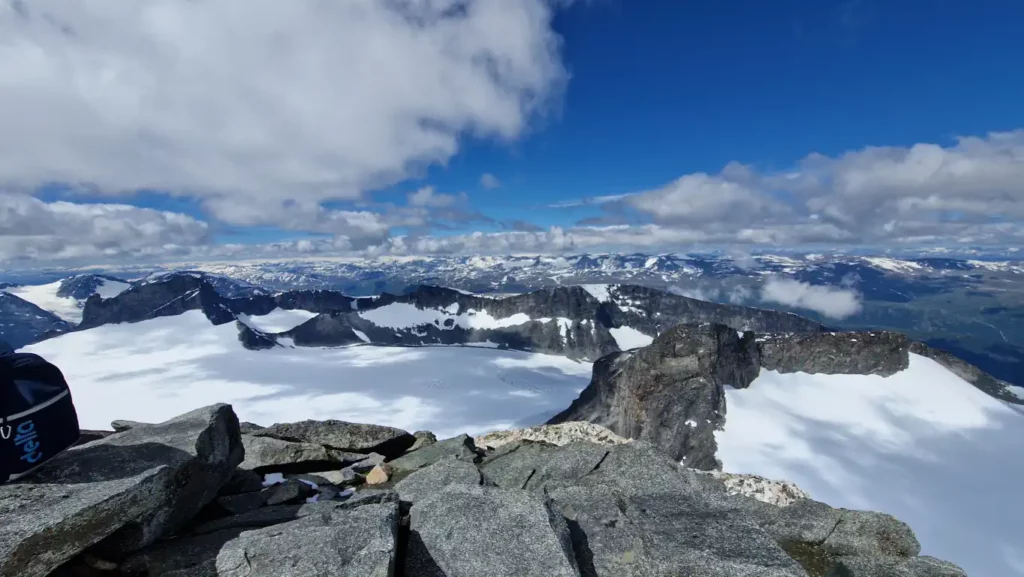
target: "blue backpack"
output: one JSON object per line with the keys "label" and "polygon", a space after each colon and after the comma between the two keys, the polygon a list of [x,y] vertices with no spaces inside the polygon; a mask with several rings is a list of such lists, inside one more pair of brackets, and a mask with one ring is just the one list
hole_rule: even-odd
{"label": "blue backpack", "polygon": [[35,354],[14,352],[0,343],[0,483],[17,480],[74,444],[80,437],[79,423],[70,392],[63,375],[57,367]]}

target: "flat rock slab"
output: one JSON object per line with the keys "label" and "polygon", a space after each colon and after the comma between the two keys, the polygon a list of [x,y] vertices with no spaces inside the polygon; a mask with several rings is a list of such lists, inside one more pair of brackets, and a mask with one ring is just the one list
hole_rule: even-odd
{"label": "flat rock slab", "polygon": [[366,455],[342,451],[311,443],[286,441],[275,438],[251,435],[242,435],[242,440],[245,450],[245,460],[240,464],[241,468],[260,472],[306,472],[335,466],[339,467],[365,459]]}
{"label": "flat rock slab", "polygon": [[230,529],[196,537],[180,539],[141,553],[130,559],[122,566],[126,573],[144,573],[152,577],[391,577],[394,567],[399,513],[397,502],[366,505],[358,508],[319,510],[314,513],[286,523],[255,530]]}
{"label": "flat rock slab", "polygon": [[249,529],[266,527],[291,521],[315,514],[325,514],[335,510],[353,509],[365,505],[387,503],[398,503],[398,496],[395,492],[383,490],[364,490],[357,492],[346,501],[326,501],[309,504],[268,506],[241,514],[226,517],[201,524],[193,529],[192,535],[201,535],[231,529]]}
{"label": "flat rock slab", "polygon": [[227,481],[243,457],[237,418],[229,405],[217,405],[196,410],[161,424],[141,426],[69,450],[49,462],[24,482],[0,486],[0,574],[22,577],[44,576],[86,548],[106,539],[104,546],[123,553],[137,550],[182,527],[205,505],[215,499],[222,484]]}
{"label": "flat rock slab", "polygon": [[347,422],[335,420],[317,421],[308,420],[300,422],[283,424],[275,424],[270,427],[252,432],[254,436],[269,437],[287,441],[317,444],[343,451],[363,453],[376,452],[390,458],[399,456],[416,442],[416,438],[406,431],[392,427]]}
{"label": "flat rock slab", "polygon": [[456,484],[475,486],[480,485],[482,480],[480,472],[474,464],[453,458],[447,458],[439,461],[429,466],[414,472],[396,484],[394,488],[399,495],[400,500],[414,504],[436,493],[449,485]]}
{"label": "flat rock slab", "polygon": [[550,497],[568,522],[579,565],[583,575],[601,577],[636,577],[684,575],[690,577],[806,577],[804,570],[770,537],[741,512],[726,510],[684,493],[623,493],[617,486],[568,486],[553,490]]}
{"label": "flat rock slab", "polygon": [[410,452],[387,463],[396,471],[411,471],[423,468],[434,463],[443,458],[452,457],[469,461],[475,460],[478,456],[477,450],[472,438],[467,435],[463,434],[458,436],[440,441]]}
{"label": "flat rock slab", "polygon": [[544,496],[523,491],[454,484],[419,502],[412,508],[409,541],[405,570],[408,577],[579,577],[568,528],[562,516],[553,511]]}

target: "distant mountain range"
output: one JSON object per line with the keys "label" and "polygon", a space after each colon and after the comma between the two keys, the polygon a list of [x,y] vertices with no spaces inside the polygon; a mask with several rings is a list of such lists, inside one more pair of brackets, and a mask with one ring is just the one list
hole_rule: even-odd
{"label": "distant mountain range", "polygon": [[[625,284],[649,287],[706,301],[796,312],[827,326],[852,330],[881,329],[898,331],[969,360],[999,378],[1024,386],[1024,260],[962,260],[938,257],[906,259],[867,256],[763,255],[741,258],[712,255],[585,254],[568,256],[397,257],[376,259],[303,260],[188,264],[189,274],[206,278],[223,297],[234,298],[279,292],[329,290],[352,297],[369,297],[387,292],[398,296],[421,285],[440,286],[483,295],[521,294],[541,289],[587,284]],[[843,318],[828,317],[810,301],[790,301],[767,298],[764,288],[769,279],[786,278],[813,286],[827,285],[857,296],[860,310]],[[79,316],[56,313],[70,323],[79,323],[91,279],[135,279],[131,285],[155,282],[170,272],[183,273],[169,266],[114,268],[98,271],[111,276],[81,275],[58,282],[62,293],[71,296]],[[54,278],[61,270],[9,276],[7,280],[52,290]],[[19,292],[31,287],[0,288],[39,305],[42,299]],[[56,310],[43,302],[42,309]]]}

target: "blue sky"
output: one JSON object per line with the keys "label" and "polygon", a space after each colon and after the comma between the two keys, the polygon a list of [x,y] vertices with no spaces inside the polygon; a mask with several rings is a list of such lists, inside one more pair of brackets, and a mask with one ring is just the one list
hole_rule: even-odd
{"label": "blue sky", "polygon": [[[1024,195],[1017,177],[1024,173],[1024,80],[1020,63],[1024,61],[1024,4],[1007,0],[796,1],[635,2],[596,0],[556,7],[534,0],[500,15],[505,23],[522,18],[525,25],[496,27],[472,49],[512,63],[512,73],[451,87],[474,61],[440,61],[438,85],[395,87],[431,63],[404,49],[400,29],[389,44],[343,53],[344,45],[322,63],[323,44],[295,48],[309,76],[293,77],[300,99],[283,104],[275,87],[252,87],[253,76],[264,71],[225,59],[230,69],[217,96],[185,94],[180,70],[139,78],[106,70],[82,69],[57,57],[59,42],[79,42],[90,49],[89,16],[47,0],[39,5],[80,33],[80,40],[41,41],[33,16],[0,11],[0,31],[23,32],[74,74],[105,78],[105,127],[55,130],[43,115],[14,118],[30,137],[41,132],[60,143],[97,133],[59,159],[33,158],[34,171],[0,166],[0,182],[45,204],[122,204],[185,215],[200,224],[176,224],[140,245],[108,239],[91,247],[105,253],[135,258],[169,245],[289,242],[314,238],[325,250],[388,252],[615,248],[686,249],[705,244],[852,244],[1017,243]],[[396,131],[381,147],[393,150],[424,135],[393,119],[416,113],[418,126],[442,126],[443,142],[381,159],[362,157],[360,137],[328,143],[315,122],[296,135],[280,127],[333,113],[350,101],[354,118],[366,118],[366,132]],[[184,132],[158,113],[198,114],[233,104],[225,94],[268,112],[224,126],[289,140],[288,149],[258,148],[250,161],[246,138]],[[156,39],[143,35],[103,46],[103,57],[130,59],[133,42],[181,55],[187,42],[170,34]],[[234,176],[287,155],[288,166],[268,175],[272,190],[253,192],[262,182]],[[460,238],[475,231],[498,235],[483,246],[460,241],[395,246],[394,238]],[[483,89],[505,92],[452,111],[437,102]],[[31,95],[28,80],[15,76],[5,84],[0,78],[0,100]],[[307,12],[295,11],[292,28],[273,31],[280,37],[308,35]],[[226,177],[183,174],[213,156]],[[97,107],[96,95],[58,84],[72,102]],[[319,190],[292,191],[321,167],[326,175]],[[413,210],[407,195],[432,186],[434,198]],[[47,250],[21,240],[17,248],[43,259]],[[316,212],[332,224],[304,227],[301,221]],[[343,132],[352,119],[323,123],[324,131]],[[395,82],[379,82],[374,68],[395,70]],[[87,257],[96,250],[60,248],[60,254]],[[445,38],[468,43],[469,25]],[[294,217],[278,217],[296,202],[304,206]],[[126,162],[121,146],[140,156],[136,164]],[[498,187],[482,186],[483,174],[496,176]],[[438,100],[412,101],[420,88]],[[117,106],[143,111],[124,120]],[[356,234],[340,223],[361,218]],[[628,194],[635,195],[600,203],[590,199]],[[516,229],[535,237],[499,237]],[[102,169],[82,165],[95,154]],[[188,147],[187,159],[166,159]],[[353,147],[334,158],[334,146]],[[255,33],[236,42],[261,42]],[[251,30],[264,30],[257,13]],[[195,49],[197,70],[204,54]],[[370,97],[350,96],[364,88]]]}

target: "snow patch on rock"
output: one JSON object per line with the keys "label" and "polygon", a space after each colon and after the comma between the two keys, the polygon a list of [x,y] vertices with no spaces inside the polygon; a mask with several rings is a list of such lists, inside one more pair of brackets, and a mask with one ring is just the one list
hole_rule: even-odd
{"label": "snow patch on rock", "polygon": [[637,330],[630,327],[609,328],[609,331],[619,347],[622,351],[638,348],[645,347],[653,343],[654,338],[644,334]]}

